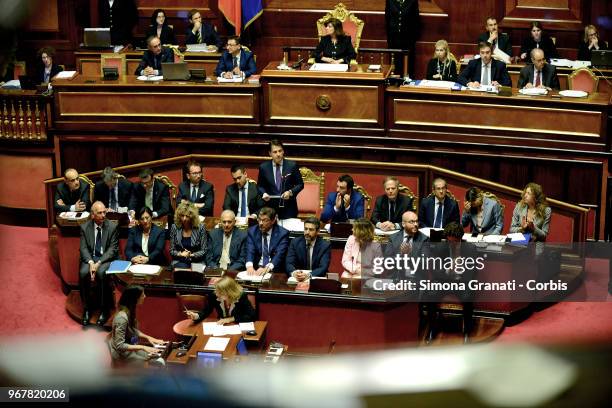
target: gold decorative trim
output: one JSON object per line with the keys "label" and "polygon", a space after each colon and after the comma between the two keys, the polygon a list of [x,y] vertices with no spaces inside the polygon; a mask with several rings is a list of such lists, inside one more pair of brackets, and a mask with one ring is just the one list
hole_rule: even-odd
{"label": "gold decorative trim", "polygon": [[331,98],[327,95],[319,95],[315,101],[316,108],[322,111],[327,111],[332,108],[332,103]]}

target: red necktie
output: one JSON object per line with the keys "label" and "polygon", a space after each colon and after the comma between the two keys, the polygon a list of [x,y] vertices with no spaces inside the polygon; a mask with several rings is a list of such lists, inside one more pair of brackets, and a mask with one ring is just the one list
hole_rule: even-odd
{"label": "red necktie", "polygon": [[535,87],[537,87],[541,85],[541,71],[536,71]]}

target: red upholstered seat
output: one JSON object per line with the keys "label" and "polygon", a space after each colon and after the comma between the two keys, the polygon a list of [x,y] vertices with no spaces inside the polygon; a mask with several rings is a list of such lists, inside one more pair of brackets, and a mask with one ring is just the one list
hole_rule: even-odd
{"label": "red upholstered seat", "polygon": [[585,68],[580,68],[574,71],[569,75],[568,80],[569,90],[579,90],[591,93],[597,92],[599,79],[589,68],[583,67]]}
{"label": "red upholstered seat", "polygon": [[315,216],[319,217],[324,203],[325,173],[322,171],[319,177],[309,169],[305,167],[301,167],[300,172],[304,182],[304,188],[297,197],[297,202],[299,210],[299,216],[302,217]]}

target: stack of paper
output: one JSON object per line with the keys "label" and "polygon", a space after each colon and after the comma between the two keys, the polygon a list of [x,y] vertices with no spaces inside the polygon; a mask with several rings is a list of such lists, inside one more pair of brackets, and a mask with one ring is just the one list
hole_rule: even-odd
{"label": "stack of paper", "polygon": [[230,340],[230,338],[224,337],[210,337],[204,347],[204,350],[211,351],[216,351],[223,352],[226,348]]}
{"label": "stack of paper", "polygon": [[160,273],[162,268],[158,265],[137,264],[139,265],[132,265],[129,267],[129,271],[134,274],[139,275],[156,275]]}
{"label": "stack of paper", "polygon": [[238,335],[242,333],[242,331],[239,325],[230,325],[226,326],[218,324],[215,322],[203,322],[203,331],[205,335],[214,336]]}
{"label": "stack of paper", "polygon": [[55,75],[54,79],[72,79],[77,73],[77,71],[62,71]]}
{"label": "stack of paper", "polygon": [[389,236],[394,234],[398,232],[398,230],[395,230],[385,231],[381,229],[377,228],[375,228],[375,234],[379,236]]}
{"label": "stack of paper", "polygon": [[89,212],[85,211],[81,212],[74,212],[70,211],[68,212],[64,212],[60,213],[59,217],[64,219],[71,220],[75,220],[84,219],[88,217],[89,217]]}
{"label": "stack of paper", "polygon": [[292,232],[304,232],[304,225],[303,221],[298,218],[289,218],[287,219],[280,220],[279,219],[278,224],[284,228]]}
{"label": "stack of paper", "polygon": [[269,280],[271,277],[271,273],[267,273],[264,275],[249,275],[246,271],[242,271],[237,274],[236,279],[239,280],[250,282],[261,282],[265,280]]}
{"label": "stack of paper", "polygon": [[328,72],[344,72],[348,71],[349,65],[347,64],[334,64],[320,63],[316,63],[311,66],[309,70],[313,71]]}

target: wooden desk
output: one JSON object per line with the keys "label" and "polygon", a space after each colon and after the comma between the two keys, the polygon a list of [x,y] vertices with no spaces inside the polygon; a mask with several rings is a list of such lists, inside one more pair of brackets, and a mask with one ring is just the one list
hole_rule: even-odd
{"label": "wooden desk", "polygon": [[98,77],[79,76],[71,80],[58,80],[53,83],[55,94],[55,124],[57,129],[81,131],[109,130],[156,131],[172,129],[187,130],[191,129],[210,130],[210,125],[215,124],[216,129],[233,130],[239,129],[246,130],[259,128],[259,84],[218,84],[214,82],[201,83],[182,81],[139,81],[133,76],[127,76],[115,81],[105,81]]}
{"label": "wooden desk", "polygon": [[327,132],[334,127],[366,129],[384,131],[384,84],[392,68],[384,64],[380,72],[367,72],[367,64],[351,65],[348,72],[337,73],[309,71],[306,64],[299,70],[278,70],[279,61],[268,64],[261,73],[264,107],[264,127],[276,128],[283,127],[307,126],[316,131]]}
{"label": "wooden desk", "polygon": [[585,98],[553,98],[554,92],[546,96],[526,96],[513,89],[513,95],[509,97],[470,91],[449,91],[402,86],[387,88],[387,118],[390,135],[420,140],[430,140],[433,132],[437,141],[505,145],[511,144],[544,148],[556,148],[600,152],[606,151],[608,135],[607,124],[610,102],[610,94],[593,94]]}

